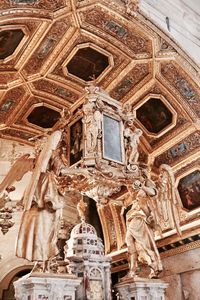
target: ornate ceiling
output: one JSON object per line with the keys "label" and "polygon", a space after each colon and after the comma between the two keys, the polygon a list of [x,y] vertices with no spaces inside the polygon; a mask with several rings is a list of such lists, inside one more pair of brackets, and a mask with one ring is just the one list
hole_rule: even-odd
{"label": "ornate ceiling", "polygon": [[155,161],[155,165],[159,166],[162,162],[171,164],[178,173],[180,167],[188,168],[197,163],[198,153],[200,142],[200,110],[199,67],[164,33],[155,26],[141,11],[135,12],[134,0],[128,4],[123,0],[108,1],[82,0],[1,0],[0,7],[0,115],[1,125],[0,137],[7,139],[13,139],[24,143],[31,144],[30,138],[41,133],[48,127],[56,128],[57,122],[63,109],[74,111],[84,102],[85,86],[92,81],[106,91],[114,98],[123,103],[131,103],[136,110],[136,121],[135,125],[143,130],[141,157],[145,161],[148,153],[150,162]]}
{"label": "ornate ceiling", "polygon": [[[141,139],[140,160],[151,163],[156,167],[163,163],[171,165],[175,174],[177,187],[179,192],[178,199],[182,206],[181,215],[181,221],[187,229],[192,227],[191,222],[199,220],[200,166],[199,150],[200,146],[200,69],[185,53],[182,49],[162,31],[152,23],[142,11],[135,12],[134,0],[129,3],[125,0],[0,0],[0,138],[7,140],[12,140],[31,145],[33,137],[41,134],[49,128],[56,129],[63,107],[73,113],[80,107],[84,100],[86,94],[85,87],[92,82],[109,93],[111,97],[122,103],[130,103],[136,111],[135,126],[143,129],[143,135]],[[120,213],[120,207],[109,204],[102,208],[99,212],[104,231],[108,233],[106,239],[106,253],[121,249],[124,245],[125,225]],[[197,234],[193,226],[193,232],[185,231],[184,238]],[[186,190],[192,196],[193,202],[189,204]],[[164,246],[161,241],[159,247]]]}

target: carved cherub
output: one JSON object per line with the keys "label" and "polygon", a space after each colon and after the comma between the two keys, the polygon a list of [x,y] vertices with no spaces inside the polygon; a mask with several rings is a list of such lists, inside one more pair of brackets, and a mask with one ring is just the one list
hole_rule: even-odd
{"label": "carved cherub", "polygon": [[142,130],[138,128],[137,128],[133,131],[130,127],[126,127],[124,131],[125,142],[126,158],[126,163],[127,165],[131,165],[137,163],[139,155],[138,149],[139,139],[140,138],[142,134]]}

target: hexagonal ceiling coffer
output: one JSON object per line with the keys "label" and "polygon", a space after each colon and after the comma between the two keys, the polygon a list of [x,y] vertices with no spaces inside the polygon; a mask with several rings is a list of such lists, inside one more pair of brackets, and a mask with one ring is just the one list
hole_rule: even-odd
{"label": "hexagonal ceiling coffer", "polygon": [[163,97],[157,98],[152,96],[136,110],[136,117],[137,119],[146,130],[153,135],[160,136],[160,134],[164,132],[168,129],[175,125],[176,117],[176,112],[168,105],[166,105],[166,99],[165,101],[161,100],[162,98]]}
{"label": "hexagonal ceiling coffer", "polygon": [[4,59],[8,57],[14,53],[16,49],[19,45],[23,38],[25,34],[24,33],[21,29],[10,29],[8,30],[4,30],[0,31],[0,59]]}
{"label": "hexagonal ceiling coffer", "polygon": [[39,106],[35,107],[34,107],[30,113],[27,117],[28,122],[42,128],[52,128],[57,122],[61,116],[59,112],[55,110],[44,105]]}
{"label": "hexagonal ceiling coffer", "polygon": [[179,194],[183,207],[187,209],[187,210],[191,210],[200,207],[200,170],[195,170],[180,179],[178,185],[178,190]]}
{"label": "hexagonal ceiling coffer", "polygon": [[72,75],[78,78],[87,82],[87,81],[91,81],[98,78],[111,64],[111,59],[110,55],[98,49],[98,47],[88,44],[88,45],[77,47],[73,55],[70,59],[65,66],[66,70],[68,73],[68,75]]}

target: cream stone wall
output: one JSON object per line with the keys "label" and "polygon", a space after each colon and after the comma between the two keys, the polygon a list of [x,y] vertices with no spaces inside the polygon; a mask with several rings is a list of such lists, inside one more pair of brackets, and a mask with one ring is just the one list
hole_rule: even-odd
{"label": "cream stone wall", "polygon": [[[182,48],[184,50],[200,65],[200,53],[199,49],[200,45],[200,4],[199,0],[161,0],[141,0],[141,9],[146,15],[152,19],[154,23],[159,25],[163,29],[168,32],[169,36],[171,36]],[[169,27],[170,31],[168,30],[166,21],[166,17],[170,18],[169,19]]]}
{"label": "cream stone wall", "polygon": [[166,299],[169,300],[200,300],[200,287],[199,283],[200,273],[200,248],[196,248],[198,249],[193,249],[179,254],[162,259],[164,268],[163,279],[170,284],[167,290]]}

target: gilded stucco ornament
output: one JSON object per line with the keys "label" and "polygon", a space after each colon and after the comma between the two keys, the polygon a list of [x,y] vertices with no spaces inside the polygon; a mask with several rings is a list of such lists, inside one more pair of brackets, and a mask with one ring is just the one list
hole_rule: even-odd
{"label": "gilded stucco ornament", "polygon": [[126,13],[130,15],[135,17],[136,16],[139,9],[140,0],[122,0],[122,1],[124,4],[126,9]]}

